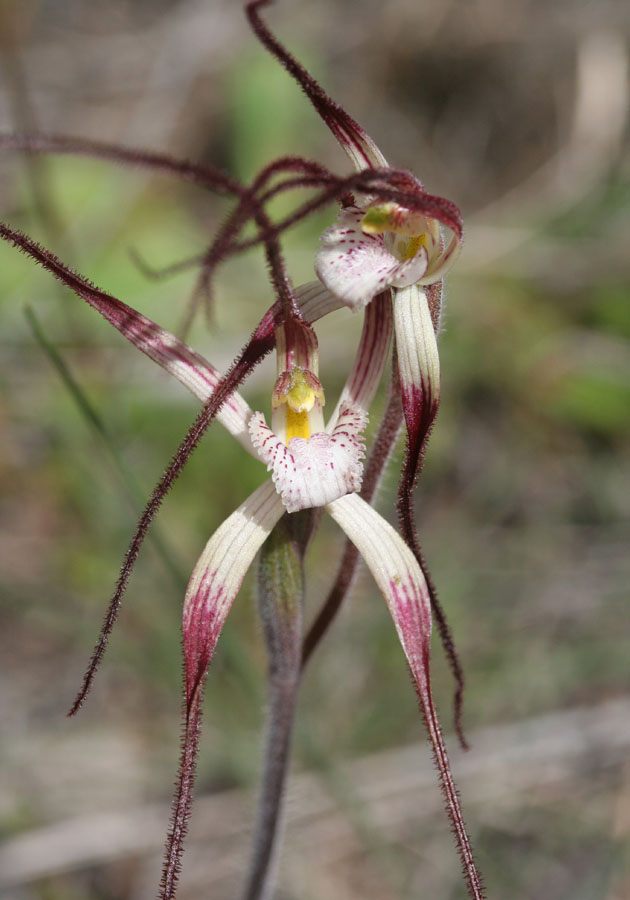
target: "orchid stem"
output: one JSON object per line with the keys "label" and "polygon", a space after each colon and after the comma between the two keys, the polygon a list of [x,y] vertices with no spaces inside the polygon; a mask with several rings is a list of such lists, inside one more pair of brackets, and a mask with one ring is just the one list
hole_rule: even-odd
{"label": "orchid stem", "polygon": [[310,517],[308,510],[305,516],[299,513],[281,520],[262,548],[259,569],[259,609],[269,657],[269,702],[262,783],[254,832],[253,850],[241,900],[267,900],[273,893],[283,814],[283,801],[290,759],[293,728],[300,677],[300,658],[304,575],[303,570],[303,552],[306,542],[299,533],[301,522],[292,521]]}

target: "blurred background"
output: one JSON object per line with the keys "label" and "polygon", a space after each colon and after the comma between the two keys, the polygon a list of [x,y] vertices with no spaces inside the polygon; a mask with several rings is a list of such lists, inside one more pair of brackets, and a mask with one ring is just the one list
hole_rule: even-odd
{"label": "blurred background", "polygon": [[[516,900],[627,900],[630,896],[630,625],[627,612],[629,479],[628,136],[630,7],[621,0],[510,0],[277,1],[266,19],[330,92],[369,132],[392,163],[413,169],[431,191],[458,202],[467,227],[464,251],[448,282],[442,343],[443,400],[417,498],[421,537],[467,673],[465,724],[474,749],[463,755],[450,738],[454,772],[489,897]],[[7,900],[140,900],[154,897],[179,747],[181,602],[187,576],[211,531],[261,482],[264,470],[212,428],[169,498],[135,571],[110,649],[89,701],[75,721],[64,717],[87,663],[137,512],[199,407],[194,398],[138,353],[84,304],[11,248],[0,248],[0,618],[0,767],[0,895]],[[143,147],[213,163],[245,180],[278,154],[303,154],[345,173],[346,159],[294,84],[257,43],[234,0],[0,0],[0,129],[61,133]],[[279,899],[463,899],[465,892],[408,674],[384,605],[365,572],[307,673],[301,697]],[[156,282],[138,269],[130,250],[156,269],[201,252],[229,209],[227,202],[178,181],[83,158],[30,158],[6,151],[0,155],[0,217],[39,240],[99,285],[174,331],[180,323],[195,280],[194,270]],[[251,575],[232,611],[209,678],[198,787],[179,896],[234,898],[245,866],[260,763],[266,666]],[[272,299],[260,253],[254,251],[219,270],[213,328],[198,318],[188,341],[221,368],[226,367]],[[347,370],[361,323],[343,310],[319,326],[323,382],[333,403]],[[316,614],[343,544],[338,531],[326,522],[308,558],[307,621]],[[317,236],[335,214],[332,208],[287,235],[284,247],[294,283],[311,280]],[[451,676],[434,641],[434,676],[441,719],[450,736]],[[244,390],[253,408],[267,411],[274,369],[266,363]],[[393,522],[398,453],[378,506]]]}

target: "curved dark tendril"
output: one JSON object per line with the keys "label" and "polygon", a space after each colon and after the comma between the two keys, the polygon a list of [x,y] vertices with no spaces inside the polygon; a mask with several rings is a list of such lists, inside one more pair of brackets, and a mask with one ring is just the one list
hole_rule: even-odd
{"label": "curved dark tendril", "polygon": [[61,135],[35,134],[31,135],[17,134],[0,134],[0,149],[25,150],[31,152],[51,152],[63,154],[80,155],[104,159],[179,176],[198,185],[222,194],[240,194],[243,188],[239,181],[211,166],[175,158],[167,154],[141,149],[127,148],[122,146]]}
{"label": "curved dark tendril", "polygon": [[[430,600],[444,652],[455,681],[454,707],[454,727],[460,744],[464,750],[468,750],[469,746],[464,734],[462,717],[465,682],[465,676],[445,613],[438,598],[437,591],[420,546],[414,517],[413,494],[420,471],[433,420],[430,413],[425,416],[424,422],[411,422],[411,427],[408,433],[408,443],[400,479],[398,494],[398,507],[401,529],[423,572],[429,593]],[[442,281],[425,288],[430,314],[436,335],[440,329]],[[434,418],[437,411],[435,406]]]}
{"label": "curved dark tendril", "polygon": [[[199,263],[202,267],[194,293],[207,291],[212,272],[220,261],[277,238],[284,232],[319,209],[336,200],[340,200],[353,191],[368,191],[377,200],[396,202],[410,209],[434,217],[448,227],[461,239],[463,232],[461,215],[457,207],[446,199],[426,193],[416,182],[413,190],[402,190],[387,184],[409,184],[412,177],[406,170],[388,169],[380,170],[372,169],[341,178],[309,160],[296,157],[288,157],[277,161],[262,171],[249,190],[243,192],[239,203],[224,225],[211,246],[205,253],[193,259],[174,264],[170,267],[172,271]],[[317,196],[307,201],[277,223],[262,218],[262,205],[278,195],[292,190],[324,188]],[[283,181],[256,196],[254,192],[281,169],[291,167],[309,172],[304,175]],[[245,222],[256,217],[253,211],[258,206],[259,232],[251,238],[239,240],[235,238]]]}
{"label": "curved dark tendril", "polygon": [[270,5],[273,0],[254,0],[246,5],[245,11],[253,31],[263,45],[280,63],[301,87],[322,119],[342,146],[351,147],[363,157],[365,165],[370,166],[375,162],[365,147],[373,149],[380,158],[380,153],[366,133],[346,111],[328,95],[313,77],[277,39],[267,27],[258,14],[260,8]]}
{"label": "curved dark tendril", "polygon": [[270,227],[262,230],[254,237],[231,244],[226,252],[226,257],[242,252],[263,242],[271,236],[278,236],[289,228],[319,209],[353,191],[369,193],[376,201],[391,201],[436,219],[449,228],[461,241],[463,234],[463,225],[460,210],[453,204],[444,198],[429,194],[419,187],[412,191],[388,187],[388,179],[402,173],[407,174],[404,170],[368,170],[342,178],[330,174],[320,179],[314,175],[293,179],[278,186],[267,196],[274,196],[282,190],[323,187],[321,193],[301,205],[298,209]]}
{"label": "curved dark tendril", "polygon": [[148,529],[159,509],[166,494],[183,469],[207,429],[223,404],[265,356],[270,352],[274,345],[275,306],[262,320],[252,337],[228,372],[217,386],[212,396],[206,403],[189,429],[159,482],[156,486],[140,519],[126,553],[110,604],[81,688],[68,714],[73,716],[84,702],[104,653],[121,605],[122,598]]}
{"label": "curved dark tendril", "polygon": [[253,218],[259,226],[261,237],[242,249],[264,243],[267,249],[267,260],[278,296],[282,299],[286,309],[290,308],[293,317],[299,319],[300,315],[290,292],[287,288],[286,276],[282,275],[282,267],[277,266],[274,256],[273,245],[278,239],[280,232],[271,222],[263,208],[263,203],[285,190],[282,185],[278,185],[262,197],[257,197],[258,193],[272,177],[285,171],[294,171],[305,172],[311,177],[327,178],[330,174],[326,169],[316,162],[299,157],[289,156],[276,160],[263,169],[248,188],[243,190],[238,204],[226,221],[213,242],[202,257],[202,267],[193,296],[208,294],[211,276],[217,264],[223,259],[233,254],[232,245],[239,245],[234,239],[246,222]]}
{"label": "curved dark tendril", "polygon": [[[121,572],[81,688],[68,714],[76,714],[86,697],[106,648],[109,637],[117,616],[128,580],[149,527],[169,489],[184,467],[205,431],[223,404],[262,359],[274,347],[274,331],[277,324],[283,320],[284,309],[278,300],[262,319],[252,337],[228,372],[217,386],[212,396],[205,404],[187,433],[153,493],[141,517],[125,556]],[[103,310],[115,304],[118,317],[124,317],[129,308],[64,265],[52,254],[18,231],[0,223],[0,238],[11,243],[43,266],[62,282],[116,324]],[[282,262],[278,247],[272,247],[269,251],[278,279],[283,277]]]}
{"label": "curved dark tendril", "polygon": [[420,705],[427,728],[446,803],[446,808],[456,840],[456,844],[462,865],[462,869],[470,897],[474,900],[485,900],[485,894],[481,878],[475,863],[460,805],[458,792],[450,769],[450,765],[431,689],[429,651],[427,646],[424,651],[418,672],[411,671]]}
{"label": "curved dark tendril", "polygon": [[171,825],[166,841],[164,862],[160,885],[159,900],[173,900],[176,895],[178,879],[181,869],[181,859],[190,813],[195,778],[201,728],[203,692],[207,675],[198,685],[189,705],[184,704],[184,720],[179,767],[172,810]]}
{"label": "curved dark tendril", "polygon": [[462,720],[463,697],[465,682],[465,676],[455,646],[454,640],[443,609],[437,595],[437,591],[421,548],[416,528],[413,500],[414,491],[424,462],[424,455],[437,413],[439,401],[426,387],[422,386],[421,395],[410,409],[407,404],[404,411],[407,430],[407,446],[398,489],[398,510],[402,533],[422,570],[427,584],[432,608],[445,654],[455,680],[454,711],[454,727],[462,748],[468,750],[469,746],[464,734]]}

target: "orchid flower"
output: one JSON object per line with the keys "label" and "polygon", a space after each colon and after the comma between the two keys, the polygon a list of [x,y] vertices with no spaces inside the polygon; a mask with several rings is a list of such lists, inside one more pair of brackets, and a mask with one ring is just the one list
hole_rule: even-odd
{"label": "orchid flower", "polygon": [[[309,324],[341,307],[341,301],[317,281],[293,291],[302,322],[288,320],[276,326],[274,339],[278,350],[278,375],[272,396],[272,428],[268,428],[261,413],[254,413],[233,386],[244,365],[250,366],[267,344],[274,319],[271,309],[262,320],[250,342],[227,378],[179,339],[116,298],[90,284],[21,233],[0,224],[0,236],[12,242],[71,287],[139,349],[177,379],[203,402],[205,414],[215,416],[250,454],[265,462],[273,475],[213,533],[195,567],[185,596],[183,620],[185,671],[185,725],[173,825],[168,838],[161,893],[163,900],[174,899],[182,847],[191,800],[200,729],[202,695],[208,668],[227,615],[255,555],[285,511],[322,506],[354,543],[373,575],[391,613],[408,662],[428,730],[471,895],[476,898],[484,897],[467,837],[431,693],[429,655],[431,624],[430,592],[416,557],[393,528],[356,492],[362,479],[362,430],[385,364],[393,328],[388,292],[382,293],[367,307],[359,349],[347,381],[327,426],[323,426],[324,391],[319,381],[316,339]],[[117,589],[84,684],[72,711],[79,707],[89,687],[120,602]],[[129,551],[118,585],[125,584],[134,558]],[[173,463],[153,494],[162,489]]]}
{"label": "orchid flower", "polygon": [[[165,496],[211,422],[217,418],[247,451],[265,464],[271,475],[212,535],[194,568],[184,600],[185,728],[172,827],[167,842],[160,897],[167,900],[174,898],[193,785],[200,730],[202,696],[209,665],[227,615],[253,559],[282,516],[308,509],[324,509],[337,522],[365,561],[387,603],[407,659],[427,727],[471,897],[483,898],[431,693],[429,651],[432,609],[461,689],[461,676],[449,633],[417,543],[410,498],[439,399],[439,363],[435,333],[439,323],[440,280],[456,256],[462,236],[460,212],[446,200],[428,195],[411,174],[390,168],[375,144],[272,36],[257,13],[270,0],[253,0],[245,8],[256,34],[297,79],[354,164],[355,175],[340,179],[313,161],[288,156],[266,166],[248,189],[215,170],[155,154],[53,136],[0,136],[0,147],[87,154],[160,169],[238,198],[238,205],[206,252],[195,259],[205,283],[219,261],[254,244],[263,244],[277,301],[264,316],[233,366],[224,377],[185,343],[127,305],[91,284],[22,233],[0,223],[0,237],[14,244],[82,297],[139,349],[183,383],[204,405],[152,494],[130,544],[85,680],[70,713],[76,712],[84,700],[101,659],[128,580],[148,528]],[[363,477],[363,431],[395,331],[398,376],[409,443],[399,497],[404,541],[369,503],[398,431],[400,416],[395,389],[365,499],[359,495]],[[361,341],[347,383],[327,424],[324,420],[325,389],[319,379],[317,341],[311,325],[319,318],[343,306],[365,311]],[[277,239],[285,229],[335,198],[343,207],[335,224],[325,231],[315,266],[319,281],[294,290],[285,273]],[[277,378],[272,392],[270,424],[237,393],[237,388],[274,346],[277,354]],[[263,205],[279,192],[306,187],[321,189],[320,194],[273,225]],[[358,557],[344,553],[345,574],[339,583],[338,602],[348,590]],[[253,219],[259,229],[254,238],[240,238],[244,224]],[[304,649],[305,658],[321,635],[322,628]],[[443,240],[440,223],[452,230],[450,241]]]}
{"label": "orchid flower", "polygon": [[[393,304],[398,366],[407,436],[407,452],[400,482],[398,506],[403,534],[425,573],[438,630],[456,682],[455,705],[455,727],[462,746],[467,748],[461,723],[461,712],[464,678],[450,630],[419,546],[413,510],[413,491],[421,468],[424,450],[438,410],[440,391],[440,370],[436,334],[440,324],[442,279],[456,259],[462,243],[463,232],[460,212],[453,203],[427,194],[416,177],[408,172],[391,169],[386,159],[373,140],[326,92],[270,31],[259,15],[260,8],[270,4],[271,0],[253,0],[246,6],[250,22],[261,43],[273,54],[299,84],[348,157],[357,173],[356,190],[345,195],[335,223],[324,231],[315,261],[315,272],[324,285],[354,312],[363,309],[381,292],[391,288]],[[447,241],[442,234],[442,224],[451,232]]]}
{"label": "orchid flower", "polygon": [[[278,377],[272,396],[272,430],[265,423],[262,413],[251,414],[244,401],[238,399],[240,426],[235,418],[226,423],[232,433],[241,435],[246,422],[251,439],[250,451],[267,463],[273,477],[256,490],[214,533],[201,554],[190,579],[184,603],[183,624],[186,688],[184,741],[172,830],[169,836],[162,882],[162,898],[173,897],[191,795],[200,721],[200,703],[208,668],[228,613],[254,557],[283,514],[323,506],[359,550],[386,601],[401,641],[430,733],[438,767],[450,807],[459,808],[431,692],[429,669],[431,610],[429,592],[422,570],[410,549],[387,521],[356,494],[362,477],[362,431],[367,419],[367,411],[381,376],[391,338],[391,313],[385,296],[371,305],[366,317],[360,346],[352,371],[331,418],[323,430],[322,406],[325,398],[317,373],[317,346],[313,330],[302,325],[280,326],[277,336]],[[454,819],[472,895],[483,896],[460,813]]]}

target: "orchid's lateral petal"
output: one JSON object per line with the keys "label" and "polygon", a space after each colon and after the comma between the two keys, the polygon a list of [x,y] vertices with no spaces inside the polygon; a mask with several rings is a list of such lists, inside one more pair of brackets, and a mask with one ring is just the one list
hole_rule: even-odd
{"label": "orchid's lateral petal", "polygon": [[308,438],[292,438],[286,446],[266,424],[262,413],[255,413],[249,424],[252,441],[263,461],[267,463],[277,490],[287,511],[291,512],[314,507],[320,507],[350,492],[360,490],[363,467],[361,461],[364,454],[364,444],[361,435],[368,418],[361,410],[344,407],[331,434],[320,432],[313,434]]}
{"label": "orchid's lateral petal", "polygon": [[96,672],[105,652],[110,634],[114,626],[126,587],[148,530],[170,488],[178,477],[205,433],[224,403],[273,347],[273,316],[270,311],[263,317],[254,333],[224,377],[213,394],[205,404],[188,430],[146,504],[127,549],[102,628],[80,690],[68,714],[73,716],[80,708],[91,687]]}
{"label": "orchid's lateral petal", "polygon": [[394,291],[394,323],[404,412],[411,443],[424,439],[437,413],[440,390],[440,368],[437,341],[426,294],[419,286],[414,285]]}
{"label": "orchid's lateral petal", "polygon": [[[201,356],[172,334],[110,294],[92,285],[84,278],[78,275],[29,238],[0,224],[0,236],[12,241],[22,250],[40,263],[80,296],[122,334],[132,344],[178,380],[204,403],[208,401],[223,378],[221,374]],[[216,417],[247,450],[251,447],[247,430],[247,423],[252,414],[250,408],[241,396],[235,392],[224,404]]]}
{"label": "orchid's lateral petal", "polygon": [[462,707],[464,676],[451,632],[421,549],[414,520],[413,492],[421,467],[424,450],[439,406],[440,382],[439,360],[435,332],[435,316],[431,314],[428,298],[418,285],[394,292],[394,316],[404,416],[407,430],[407,450],[400,479],[398,505],[402,534],[413,552],[425,576],[441,642],[456,683],[455,700],[455,728],[462,747],[468,749],[462,726]]}
{"label": "orchid's lateral petal", "polygon": [[387,162],[377,146],[362,128],[334,101],[325,92],[310,74],[286,49],[274,36],[260,18],[258,12],[260,8],[269,4],[272,0],[254,0],[246,5],[246,14],[255,33],[261,42],[279,61],[302,88],[314,107],[357,169],[387,167]]}
{"label": "orchid's lateral petal", "polygon": [[[222,374],[199,354],[179,339],[146,317],[126,306],[128,312],[117,325],[114,303],[124,307],[122,303],[113,299],[112,316],[107,319],[135,346],[177,379],[200,400],[205,403],[209,400],[222,380]],[[251,453],[251,445],[247,429],[247,424],[252,414],[250,407],[240,394],[235,391],[224,404],[217,416],[217,420]]]}
{"label": "orchid's lateral petal", "polygon": [[431,632],[431,611],[429,598],[424,577],[411,551],[392,526],[365,501],[354,493],[328,504],[327,510],[359,550],[372,574],[392,613],[401,642],[404,647],[407,631],[412,630],[416,638],[428,652]]}
{"label": "orchid's lateral petal", "polygon": [[390,525],[368,504],[354,493],[328,504],[328,511],[359,549],[387,603],[410,668],[416,690],[425,719],[446,802],[471,896],[477,900],[483,900],[484,894],[474,861],[431,692],[429,661],[431,625],[431,609],[428,589],[423,574],[410,549]]}
{"label": "orchid's lateral petal", "polygon": [[316,256],[315,265],[316,273],[326,287],[339,297],[353,310],[361,309],[378,293],[389,287],[402,287],[416,283],[426,273],[428,261],[426,248],[422,246],[412,258],[401,261],[388,248],[382,235],[371,235],[363,233],[360,226],[365,213],[353,206],[341,211],[334,224],[322,234],[320,248]]}
{"label": "orchid's lateral petal", "polygon": [[[43,266],[89,304],[135,346],[173,375],[204,403],[208,401],[223,377],[201,356],[173,335],[118,299],[95,286],[63,264],[52,254],[18,231],[0,223],[0,237],[12,243]],[[313,282],[296,289],[296,299],[306,319],[313,321],[344,305],[318,282]],[[238,393],[234,392],[225,402],[216,417],[231,432],[248,451],[252,452],[247,423],[252,414],[250,408]]]}
{"label": "orchid's lateral petal", "polygon": [[386,363],[390,346],[393,327],[392,308],[390,292],[386,291],[376,297],[366,309],[360,343],[352,368],[335,409],[326,428],[330,432],[335,425],[339,411],[347,405],[360,409],[367,414],[379,385]]}
{"label": "orchid's lateral petal", "polygon": [[272,529],[284,513],[284,508],[270,479],[258,489],[220,526],[207,543],[195,567],[187,588],[183,614],[183,631],[187,704],[191,703],[198,686],[203,680],[231,605],[257,552]]}

